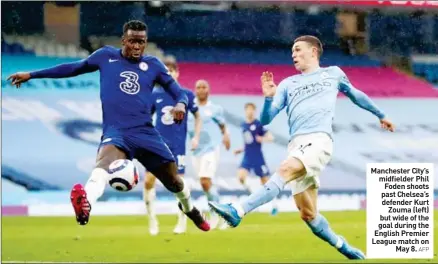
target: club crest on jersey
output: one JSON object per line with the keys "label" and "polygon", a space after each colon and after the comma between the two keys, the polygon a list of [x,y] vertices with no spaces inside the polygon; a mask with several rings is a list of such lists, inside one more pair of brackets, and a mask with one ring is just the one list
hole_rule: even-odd
{"label": "club crest on jersey", "polygon": [[148,69],[148,64],[144,62],[140,62],[139,67],[142,71],[147,71]]}
{"label": "club crest on jersey", "polygon": [[257,128],[256,127],[253,123],[250,127],[250,130],[253,131]]}

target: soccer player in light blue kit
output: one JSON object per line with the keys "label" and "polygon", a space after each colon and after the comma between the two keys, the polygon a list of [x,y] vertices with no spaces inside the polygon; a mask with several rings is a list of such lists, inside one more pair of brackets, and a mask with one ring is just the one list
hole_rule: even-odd
{"label": "soccer player in light blue kit", "polygon": [[337,234],[331,229],[327,219],[317,211],[317,192],[319,185],[319,174],[331,159],[333,146],[332,125],[338,91],[346,95],[353,103],[375,115],[379,120],[382,128],[394,132],[394,126],[386,117],[384,113],[374,104],[368,96],[354,87],[340,68],[335,66],[324,68],[319,67],[319,62],[322,51],[322,45],[319,39],[313,36],[303,36],[296,39],[292,48],[292,56],[296,69],[302,73],[286,78],[277,87],[274,82],[272,72],[263,72],[261,82],[265,100],[260,120],[264,126],[269,124],[276,115],[285,107],[287,112],[290,137],[290,142],[288,148],[288,157],[281,163],[280,167],[263,188],[252,194],[243,202],[234,204],[221,204],[210,202],[210,206],[233,227],[237,227],[244,216],[256,208],[272,200],[289,183],[298,209],[302,218],[316,236],[327,242],[345,256],[350,259],[364,259],[365,255],[360,250],[349,245],[345,239]]}
{"label": "soccer player in light blue kit", "polygon": [[[210,87],[207,81],[203,80],[198,80],[195,85],[196,103],[198,107],[202,122],[201,132],[199,138],[198,147],[192,151],[192,162],[195,172],[200,179],[200,183],[208,201],[219,201],[219,195],[217,190],[213,183],[219,161],[221,140],[227,150],[230,150],[230,140],[225,121],[223,108],[209,100],[209,95]],[[218,215],[212,212],[210,216],[211,223],[210,224],[211,229],[218,227],[221,229],[228,227],[225,222],[221,223]],[[193,123],[194,119],[192,115],[188,115],[188,121],[189,137],[192,138],[195,136]]]}

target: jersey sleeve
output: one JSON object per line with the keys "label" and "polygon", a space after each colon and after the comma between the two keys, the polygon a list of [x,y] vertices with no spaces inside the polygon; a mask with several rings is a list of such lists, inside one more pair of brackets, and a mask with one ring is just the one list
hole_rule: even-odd
{"label": "jersey sleeve", "polygon": [[56,66],[41,70],[30,72],[31,78],[60,78],[73,77],[81,74],[93,72],[99,70],[99,64],[106,51],[105,47],[95,51],[91,55],[84,59],[77,61],[69,63],[60,64]]}
{"label": "jersey sleeve", "polygon": [[213,117],[213,119],[216,123],[220,125],[224,125],[225,124],[225,120],[224,109],[220,106],[216,106]]}
{"label": "jersey sleeve", "polygon": [[257,133],[261,136],[264,136],[268,131],[262,124],[258,122],[257,124],[258,128],[258,132],[260,133]]}
{"label": "jersey sleeve", "polygon": [[173,98],[173,99],[179,103],[182,103],[188,106],[188,99],[186,94],[181,87],[173,78],[170,74],[168,69],[167,68],[162,62],[157,59],[156,58],[155,63],[155,64],[158,69],[157,68],[157,73],[155,81],[167,91]]}
{"label": "jersey sleeve", "polygon": [[338,88],[340,92],[347,96],[353,103],[362,108],[370,112],[376,116],[380,119],[384,119],[385,115],[379,108],[366,94],[359,90],[354,87],[350,81],[347,76],[339,67],[335,67],[339,80],[339,84]]}
{"label": "jersey sleeve", "polygon": [[193,114],[195,114],[199,109],[197,105],[195,100],[195,96],[193,92],[189,90],[186,90],[187,95],[188,99],[188,110]]}
{"label": "jersey sleeve", "polygon": [[283,80],[277,87],[276,93],[275,93],[274,97],[265,97],[265,99],[263,107],[260,116],[260,121],[262,125],[266,125],[270,123],[275,116],[285,107],[287,99],[287,80]]}

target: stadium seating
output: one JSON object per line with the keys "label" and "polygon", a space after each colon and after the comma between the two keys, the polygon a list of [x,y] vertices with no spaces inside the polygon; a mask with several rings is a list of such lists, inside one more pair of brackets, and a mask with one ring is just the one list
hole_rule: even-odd
{"label": "stadium seating", "polygon": [[89,55],[89,52],[72,44],[63,44],[59,43],[52,39],[39,34],[33,35],[20,35],[12,34],[10,35],[4,35],[2,41],[2,48],[5,44],[5,50],[2,49],[5,53],[10,54],[33,54],[37,56],[58,57],[62,58],[66,57],[75,58],[83,58]]}
{"label": "stadium seating", "polygon": [[417,56],[412,56],[412,69],[415,74],[421,77],[426,78],[429,82],[433,83],[438,84],[438,56],[434,55],[415,55]]}

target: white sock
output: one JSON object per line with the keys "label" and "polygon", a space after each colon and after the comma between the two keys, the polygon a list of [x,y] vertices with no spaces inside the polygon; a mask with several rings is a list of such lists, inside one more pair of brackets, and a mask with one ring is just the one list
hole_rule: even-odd
{"label": "white sock", "polygon": [[151,190],[146,190],[146,188],[144,188],[143,196],[145,203],[148,215],[151,219],[152,216],[153,218],[157,216],[156,215],[154,203],[156,195],[156,191],[155,188],[149,189]]}
{"label": "white sock", "polygon": [[103,169],[101,168],[95,168],[92,172],[90,177],[87,182],[85,186],[85,190],[87,194],[87,198],[89,202],[91,205],[95,204],[99,197],[101,197],[103,193],[109,177],[108,173]]}
{"label": "white sock", "polygon": [[277,208],[278,210],[277,201],[278,199],[276,198],[278,197],[274,198],[271,202],[272,208]]}
{"label": "white sock", "polygon": [[190,195],[190,191],[188,185],[182,177],[181,176],[181,180],[183,181],[184,186],[182,191],[175,194],[176,198],[181,202],[182,206],[184,212],[188,212],[192,210],[193,208],[193,206]]}

